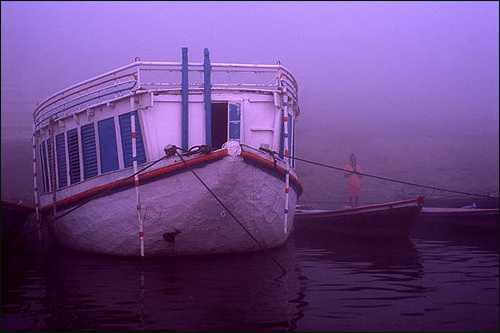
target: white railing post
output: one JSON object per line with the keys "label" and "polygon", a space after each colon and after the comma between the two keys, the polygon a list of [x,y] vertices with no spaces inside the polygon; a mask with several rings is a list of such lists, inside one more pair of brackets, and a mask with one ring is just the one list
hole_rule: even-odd
{"label": "white railing post", "polygon": [[50,117],[49,124],[49,138],[51,145],[51,158],[49,162],[49,174],[51,177],[52,196],[52,200],[54,219],[55,217],[57,212],[56,207],[56,193],[57,187],[56,176],[56,172],[55,149],[55,141],[54,124],[54,120]]}
{"label": "white railing post", "polygon": [[140,68],[141,67],[140,63],[138,64],[137,65],[137,89],[138,91],[141,87],[141,83]]}
{"label": "white railing post", "polygon": [[39,212],[39,199],[38,195],[37,178],[36,154],[36,137],[35,126],[33,123],[33,134],[32,138],[33,150],[32,154],[33,158],[32,163],[33,161],[33,186],[34,184],[33,192],[34,196],[36,220],[38,231],[38,238],[40,242],[42,241],[41,226],[41,224]]}
{"label": "white railing post", "polygon": [[285,84],[283,84],[282,74],[280,70],[278,72],[278,87],[281,87],[282,97],[283,126],[284,133],[283,134],[284,155],[285,169],[285,197],[284,220],[284,233],[286,234],[288,231],[288,223],[289,201],[289,157],[288,134],[288,99],[287,88]]}

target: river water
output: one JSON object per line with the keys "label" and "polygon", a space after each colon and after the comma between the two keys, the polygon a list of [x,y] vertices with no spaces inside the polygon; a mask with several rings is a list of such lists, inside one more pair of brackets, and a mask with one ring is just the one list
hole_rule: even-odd
{"label": "river water", "polygon": [[499,257],[498,234],[463,232],[445,228],[437,230],[417,221],[409,237],[383,241],[358,238],[348,238],[325,234],[294,233],[285,245],[269,252],[288,271],[285,276],[269,256],[261,252],[247,254],[139,260],[97,256],[67,251],[54,246],[41,250],[18,250],[15,254],[2,251],[1,302],[1,331],[493,331],[499,330]]}
{"label": "river water", "polygon": [[[2,251],[1,276],[1,331],[495,331],[499,331],[499,235],[447,229],[438,230],[420,220],[408,238],[387,241],[347,238],[326,234],[294,233],[285,245],[270,252],[288,273],[284,276],[271,258],[263,253],[256,253],[220,256],[136,260],[91,256],[51,247],[39,251],[20,250],[13,254]],[[492,141],[475,138],[396,138],[386,137],[326,140],[316,132],[309,132],[298,150],[298,157],[342,167],[354,151],[365,172],[396,179],[471,192],[498,196],[498,136]],[[5,139],[2,135],[2,199],[32,203],[31,153],[29,140]],[[296,163],[306,190],[300,202],[321,205],[346,204],[342,174],[301,163]],[[447,193],[422,190],[363,178],[361,204],[389,201],[425,195],[427,201],[443,198]],[[472,204],[468,199],[458,205]],[[318,141],[332,144],[318,146]]]}

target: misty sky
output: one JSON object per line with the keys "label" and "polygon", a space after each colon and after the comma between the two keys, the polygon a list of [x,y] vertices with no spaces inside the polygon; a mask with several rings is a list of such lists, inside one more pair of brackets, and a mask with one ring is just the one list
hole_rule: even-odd
{"label": "misty sky", "polygon": [[498,136],[499,102],[499,2],[200,2],[1,2],[1,93],[2,139],[11,136],[29,136],[31,129],[31,116],[35,103],[72,84],[132,62],[136,55],[147,61],[181,61],[181,47],[188,46],[190,62],[202,62],[203,47],[210,48],[212,62],[229,62],[274,64],[278,59],[296,75],[300,84],[301,118],[302,128],[314,130],[334,129],[348,131],[370,130],[380,133],[404,131],[427,134],[446,132],[459,133],[489,133]]}

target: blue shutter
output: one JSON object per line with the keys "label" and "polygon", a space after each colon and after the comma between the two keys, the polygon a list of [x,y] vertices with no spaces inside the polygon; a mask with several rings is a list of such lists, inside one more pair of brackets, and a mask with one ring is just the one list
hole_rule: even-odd
{"label": "blue shutter", "polygon": [[114,122],[114,118],[109,118],[98,122],[99,144],[100,151],[101,169],[101,173],[103,173],[119,169],[117,148],[115,126]]}
{"label": "blue shutter", "polygon": [[97,155],[95,139],[95,134],[94,123],[82,126],[81,130],[82,142],[83,164],[84,168],[84,180],[95,176],[98,174]]}
{"label": "blue shutter", "polygon": [[[132,149],[131,126],[131,112],[119,116],[120,129],[124,162],[124,166],[127,167],[132,166],[133,162],[132,157]],[[138,164],[146,162],[145,152],[142,137],[141,129],[138,116],[137,111],[134,111],[135,116],[136,136],[136,144],[137,160]]]}
{"label": "blue shutter", "polygon": [[67,132],[67,137],[69,164],[69,168],[70,180],[71,184],[76,184],[74,183],[80,182],[80,170],[79,151],[78,134],[77,129],[73,129]]}
{"label": "blue shutter", "polygon": [[294,159],[295,155],[295,122],[294,120],[292,129],[293,131],[292,143],[293,145],[293,151],[291,156],[293,157],[292,162],[292,167],[295,167],[295,157]]}
{"label": "blue shutter", "polygon": [[51,139],[47,139],[47,149],[48,163],[50,173],[49,174],[49,185],[48,187],[51,192],[52,190],[52,184],[54,169],[52,155]]}
{"label": "blue shutter", "polygon": [[64,133],[56,135],[56,143],[57,159],[58,181],[58,188],[62,188],[67,186],[67,177],[66,156],[65,141],[64,137]]}
{"label": "blue shutter", "polygon": [[47,192],[49,191],[48,186],[48,172],[46,156],[46,143],[44,140],[40,145],[40,158],[41,156],[40,162],[42,169],[42,174],[43,192]]}
{"label": "blue shutter", "polygon": [[289,156],[289,162],[293,167],[293,161],[291,157],[293,152],[294,148],[292,145],[292,139],[293,131],[292,133],[293,125],[293,119],[292,115],[288,115],[288,123],[287,121],[288,127],[288,140]]}

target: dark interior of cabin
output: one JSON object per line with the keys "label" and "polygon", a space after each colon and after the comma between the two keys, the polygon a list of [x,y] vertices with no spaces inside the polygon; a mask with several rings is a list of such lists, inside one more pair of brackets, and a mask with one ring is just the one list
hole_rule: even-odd
{"label": "dark interior of cabin", "polygon": [[215,149],[219,149],[227,140],[228,135],[227,131],[228,115],[228,103],[213,103],[211,106],[211,124],[212,146]]}

